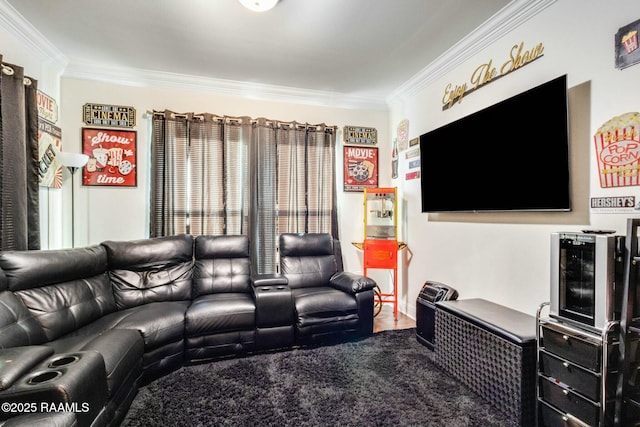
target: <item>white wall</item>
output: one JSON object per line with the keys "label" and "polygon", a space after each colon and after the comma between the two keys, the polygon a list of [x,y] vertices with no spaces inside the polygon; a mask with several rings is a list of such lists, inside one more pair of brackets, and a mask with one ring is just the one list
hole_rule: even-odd
{"label": "white wall", "polygon": [[[76,246],[98,243],[107,239],[119,240],[143,238],[148,235],[147,219],[148,213],[148,160],[149,120],[145,117],[147,111],[168,109],[177,112],[206,112],[223,115],[237,116],[264,117],[277,120],[305,122],[313,124],[324,123],[338,126],[340,143],[338,153],[338,196],[341,240],[343,244],[345,267],[353,271],[362,271],[361,255],[349,242],[363,240],[362,193],[348,193],[342,191],[342,130],[345,125],[363,125],[377,128],[382,147],[389,147],[386,135],[390,134],[388,113],[383,111],[369,111],[332,108],[264,101],[217,95],[212,93],[171,88],[122,86],[86,80],[62,78],[63,119],[65,136],[64,147],[68,150],[79,151],[82,122],[82,106],[86,103],[109,104],[133,106],[137,112],[138,164],[138,184],[136,188],[90,187],[79,187],[76,192]],[[382,160],[380,164],[380,177],[390,179],[390,163]],[[382,156],[386,155],[385,148],[381,148]]]}
{"label": "white wall", "polygon": [[[413,255],[403,279],[403,308],[411,316],[415,316],[415,297],[426,279],[441,281],[456,288],[462,298],[485,298],[533,315],[539,304],[549,300],[550,234],[555,231],[576,231],[584,229],[610,229],[625,234],[628,214],[592,213],[589,209],[589,196],[635,195],[640,201],[638,187],[600,189],[594,154],[593,135],[602,124],[614,116],[640,109],[640,64],[623,70],[614,68],[614,36],[618,29],[640,18],[640,3],[633,0],[621,0],[607,3],[590,0],[559,0],[521,26],[507,34],[442,77],[416,92],[393,103],[391,114],[391,129],[403,118],[410,119],[410,139],[562,74],[568,75],[570,109],[573,211],[569,213],[538,213],[430,214],[421,213],[419,181],[396,180],[406,205],[407,241]],[[532,63],[479,89],[448,110],[442,112],[442,99],[446,85],[467,82],[476,67],[491,60],[498,66],[506,59],[512,46],[521,42],[528,48],[543,42],[544,56]],[[541,124],[531,123],[523,116],[522,129]]]}

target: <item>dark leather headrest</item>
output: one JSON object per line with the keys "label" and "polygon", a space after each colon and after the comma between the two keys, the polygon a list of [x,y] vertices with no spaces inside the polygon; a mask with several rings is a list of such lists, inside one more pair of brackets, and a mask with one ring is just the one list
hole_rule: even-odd
{"label": "dark leather headrest", "polygon": [[227,258],[246,258],[250,257],[249,238],[245,235],[222,235],[220,236],[202,235],[195,238],[195,258],[199,260],[202,259]]}
{"label": "dark leather headrest", "polygon": [[7,288],[12,291],[16,291],[95,276],[106,272],[107,266],[107,259],[105,249],[99,245],[82,248],[51,250],[9,251],[0,253],[0,266],[6,277]]}
{"label": "dark leather headrest", "polygon": [[280,235],[279,242],[279,248],[281,257],[294,256],[298,257],[307,256],[311,256],[334,255],[333,244],[333,239],[331,235],[327,233],[304,233],[300,234],[292,233],[285,233]]}
{"label": "dark leather headrest", "polygon": [[110,269],[125,269],[129,267],[141,265],[152,264],[169,260],[176,262],[187,262],[193,260],[193,237],[190,235],[183,234],[179,235],[162,237],[127,241],[106,241],[101,244],[107,249],[108,261]]}

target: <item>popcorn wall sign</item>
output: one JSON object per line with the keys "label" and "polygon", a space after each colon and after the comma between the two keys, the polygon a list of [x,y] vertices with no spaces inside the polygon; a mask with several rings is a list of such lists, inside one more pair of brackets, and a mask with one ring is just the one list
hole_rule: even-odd
{"label": "popcorn wall sign", "polygon": [[622,69],[640,62],[640,51],[638,39],[638,33],[640,30],[640,20],[639,20],[620,28],[615,36],[615,65],[617,69]]}
{"label": "popcorn wall sign", "polygon": [[595,134],[594,138],[601,188],[632,186],[640,185],[640,112],[629,112],[611,119],[602,125]]}

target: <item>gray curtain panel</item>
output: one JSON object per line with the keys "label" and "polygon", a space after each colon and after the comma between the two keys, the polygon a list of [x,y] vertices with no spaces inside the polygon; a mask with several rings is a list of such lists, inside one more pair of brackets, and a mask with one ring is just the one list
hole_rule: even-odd
{"label": "gray curtain panel", "polygon": [[335,184],[335,143],[336,127],[277,121],[261,118],[215,116],[211,114],[177,114],[169,111],[159,112],[155,111],[152,120],[152,165],[150,235],[155,236],[170,235],[182,233],[199,234],[244,234],[251,238],[255,273],[270,273],[277,270],[277,236],[286,232],[327,232],[338,238]]}
{"label": "gray curtain panel", "polygon": [[39,160],[38,145],[38,121],[36,99],[37,81],[24,75],[24,68],[13,64],[2,63],[0,75],[0,250],[17,250],[40,249],[39,196],[38,164]]}

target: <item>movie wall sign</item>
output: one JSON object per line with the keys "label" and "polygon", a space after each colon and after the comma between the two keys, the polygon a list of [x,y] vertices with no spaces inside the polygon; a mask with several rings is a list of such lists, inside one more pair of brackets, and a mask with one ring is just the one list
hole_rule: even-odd
{"label": "movie wall sign", "polygon": [[44,120],[53,124],[57,123],[58,119],[58,106],[56,100],[43,92],[37,89],[36,97],[37,109],[38,113],[38,117]]}
{"label": "movie wall sign", "polygon": [[49,122],[39,117],[38,122],[38,136],[39,158],[38,172],[39,176],[39,186],[53,188],[62,188],[62,166],[57,159],[57,155],[62,149],[62,129]]}
{"label": "movie wall sign", "polygon": [[354,146],[344,146],[344,191],[350,192],[355,191],[364,191],[364,188],[378,188],[378,147]]}
{"label": "movie wall sign", "polygon": [[136,131],[98,128],[82,128],[82,152],[90,157],[83,170],[83,186],[100,186],[133,187],[137,186],[137,150],[136,141],[137,135]]}
{"label": "movie wall sign", "polygon": [[62,130],[54,124],[58,122],[58,105],[55,99],[37,89],[36,96],[36,100],[38,116],[38,136],[39,162],[38,166],[39,186],[53,188],[62,188],[62,167],[57,158],[57,153],[61,151],[62,147]]}
{"label": "movie wall sign", "polygon": [[634,186],[640,185],[640,112],[630,112],[612,118],[606,122],[599,128],[594,136],[595,149],[601,188]]}
{"label": "movie wall sign", "polygon": [[377,129],[372,127],[362,126],[344,126],[343,131],[343,139],[345,144],[343,148],[344,184],[343,188],[345,192],[362,192],[366,188],[378,188],[378,147],[372,147],[378,143]]}

